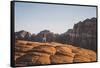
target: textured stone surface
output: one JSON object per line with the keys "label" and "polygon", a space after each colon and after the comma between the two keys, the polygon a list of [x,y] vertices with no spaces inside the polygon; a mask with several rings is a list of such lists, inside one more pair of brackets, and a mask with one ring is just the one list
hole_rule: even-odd
{"label": "textured stone surface", "polygon": [[31,50],[34,52],[40,52],[49,54],[54,55],[56,53],[56,49],[54,47],[45,45],[41,45],[36,47],[35,47]]}
{"label": "textured stone surface", "polygon": [[[24,41],[18,40],[22,43],[17,42],[16,41],[15,56],[15,60],[16,66],[21,66],[34,65],[51,64],[67,63],[82,62],[89,62],[96,61],[96,53],[93,51],[88,49],[84,49],[79,47],[76,47],[72,45],[63,44],[55,43],[44,43],[34,42]],[[16,50],[17,49],[19,48],[23,50],[24,51],[18,50],[20,51]],[[25,44],[23,43],[28,42]]]}
{"label": "textured stone surface", "polygon": [[55,55],[51,56],[51,64],[55,64],[62,63],[73,63],[73,57],[70,57],[66,55],[62,55],[58,54],[60,55]]}

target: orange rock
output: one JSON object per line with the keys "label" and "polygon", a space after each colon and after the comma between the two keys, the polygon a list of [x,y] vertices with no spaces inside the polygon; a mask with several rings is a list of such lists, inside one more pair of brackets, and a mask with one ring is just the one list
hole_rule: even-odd
{"label": "orange rock", "polygon": [[72,50],[69,48],[65,46],[56,46],[56,48],[57,52],[61,52],[61,53],[65,52],[72,53]]}
{"label": "orange rock", "polygon": [[17,57],[16,64],[20,64],[24,65],[22,64],[26,65],[30,65],[43,64],[50,64],[50,58],[49,60],[50,55],[46,54],[42,54],[41,55],[39,54],[37,55],[33,54],[35,55],[31,54],[27,54],[23,56],[22,56],[18,58]]}
{"label": "orange rock", "polygon": [[16,40],[15,53],[15,61],[17,66],[23,66],[32,65],[36,65],[40,64],[38,65],[47,64],[57,64],[61,63],[60,64],[64,63],[68,63],[81,62],[87,62],[96,61],[96,54],[95,52],[91,50],[85,49],[78,47],[72,46],[74,45],[61,44],[53,42],[54,43],[46,43],[34,42],[24,41],[18,40],[17,42]]}
{"label": "orange rock", "polygon": [[32,62],[32,55],[26,54],[16,59],[16,64],[26,65],[30,64],[31,66]]}
{"label": "orange rock", "polygon": [[50,57],[51,61],[51,64],[55,64],[64,63],[73,63],[73,57],[66,56],[62,55],[54,55]]}
{"label": "orange rock", "polygon": [[88,58],[81,56],[75,56],[74,61],[75,62],[89,62],[92,61]]}
{"label": "orange rock", "polygon": [[77,52],[74,58],[74,62],[87,62],[96,61],[96,53],[94,51],[85,49],[82,49],[78,52]]}
{"label": "orange rock", "polygon": [[57,46],[56,49],[56,54],[58,54],[65,55],[70,57],[74,57],[74,54],[73,54],[71,49],[65,46]]}
{"label": "orange rock", "polygon": [[15,42],[18,43],[22,45],[26,45],[28,41],[18,40]]}
{"label": "orange rock", "polygon": [[[39,56],[39,57],[35,63],[36,64],[50,64],[50,61],[49,56],[51,55],[43,55]],[[35,58],[36,59],[33,55],[32,59],[33,63]]]}
{"label": "orange rock", "polygon": [[56,53],[56,49],[53,47],[51,46],[42,45],[35,47],[31,50],[34,52],[39,52],[46,53],[52,55],[54,55]]}

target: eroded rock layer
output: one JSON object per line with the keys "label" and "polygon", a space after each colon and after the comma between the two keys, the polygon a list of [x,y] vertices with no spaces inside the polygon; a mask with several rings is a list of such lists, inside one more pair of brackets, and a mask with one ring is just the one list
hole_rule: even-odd
{"label": "eroded rock layer", "polygon": [[16,66],[23,66],[32,65],[36,65],[51,64],[60,64],[58,63],[62,64],[65,63],[69,63],[84,62],[91,62],[96,61],[96,54],[95,52],[91,50],[78,47],[72,46],[74,45],[63,44],[51,42],[52,43],[44,43],[34,42],[26,41],[18,40],[16,41],[15,50],[15,60]]}

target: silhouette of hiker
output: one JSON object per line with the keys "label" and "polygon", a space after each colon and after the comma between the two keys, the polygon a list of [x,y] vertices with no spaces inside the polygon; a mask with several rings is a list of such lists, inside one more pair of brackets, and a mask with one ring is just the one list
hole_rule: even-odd
{"label": "silhouette of hiker", "polygon": [[44,32],[42,42],[46,42],[46,34]]}

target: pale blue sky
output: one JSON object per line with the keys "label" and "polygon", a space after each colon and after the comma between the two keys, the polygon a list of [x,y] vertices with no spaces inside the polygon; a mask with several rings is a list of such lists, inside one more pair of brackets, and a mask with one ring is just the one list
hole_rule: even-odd
{"label": "pale blue sky", "polygon": [[46,29],[50,30],[52,32],[57,33],[61,33],[65,32],[69,29],[73,27],[73,25],[79,21],[83,21],[84,19],[89,18],[96,17],[96,7],[92,7],[80,6],[62,5],[48,4],[32,3],[28,3],[16,2],[15,5],[15,31],[25,30],[30,32],[33,33],[38,33],[43,30]]}

